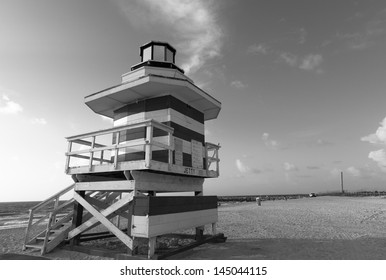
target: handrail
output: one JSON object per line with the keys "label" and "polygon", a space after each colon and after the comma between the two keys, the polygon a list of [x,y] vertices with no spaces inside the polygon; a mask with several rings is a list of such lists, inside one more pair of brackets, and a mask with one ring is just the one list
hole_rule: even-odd
{"label": "handrail", "polygon": [[[72,198],[61,205],[59,205],[60,197],[67,193],[73,189],[74,189],[75,184],[73,184],[46,199],[35,206],[29,209],[29,219],[27,227],[25,232],[25,236],[23,248],[25,250],[28,243],[34,240],[38,237],[45,233],[48,233],[48,229],[50,228],[51,224],[59,211],[64,209],[72,204],[73,200]],[[46,220],[47,216],[49,217],[48,222],[46,229],[36,235],[31,239],[29,239],[29,235],[31,232],[33,227],[38,225],[42,222]],[[54,202],[54,208],[48,213],[47,213],[34,222],[34,214],[36,211],[53,202]]]}
{"label": "handrail", "polygon": [[115,127],[86,133],[72,136],[65,138],[69,141],[73,141],[76,140],[90,137],[94,136],[98,136],[102,135],[116,132],[124,130],[137,128],[146,126],[151,125],[166,131],[170,133],[173,133],[174,129],[171,127],[156,121],[152,119],[148,119],[143,121],[132,124],[123,125],[119,126],[115,126]]}
{"label": "handrail", "polygon": [[[147,119],[147,120],[125,125],[117,126],[112,128],[95,131],[72,136],[66,138],[68,142],[68,151],[64,154],[67,157],[65,170],[68,172],[70,165],[70,157],[77,157],[89,160],[89,170],[91,171],[94,165],[93,162],[99,162],[99,164],[107,163],[114,164],[114,168],[117,168],[118,164],[118,156],[115,155],[113,160],[108,160],[104,158],[104,152],[109,151],[113,152],[117,155],[120,150],[125,148],[129,148],[137,146],[143,146],[145,150],[145,157],[146,165],[148,166],[151,160],[152,146],[158,147],[162,149],[169,150],[168,156],[169,158],[169,163],[173,163],[173,155],[174,145],[173,136],[174,128],[159,122],[153,119]],[[146,138],[137,139],[135,140],[125,141],[126,143],[120,145],[119,140],[121,131],[127,131],[127,130],[146,127]],[[107,135],[108,134],[113,134],[118,139],[115,144],[109,145],[103,145],[95,142],[97,136]],[[156,128],[165,131],[168,135],[168,143],[166,144],[153,140],[153,129]],[[72,144],[74,143],[90,146],[88,148],[76,151],[72,151]],[[92,142],[83,140],[86,138],[92,138]],[[100,152],[100,158],[94,156],[94,154]],[[89,156],[83,155],[82,154],[86,154],[89,153]]]}
{"label": "handrail", "polygon": [[61,196],[71,190],[75,187],[75,184],[73,184],[55,194],[45,200],[41,202],[35,206],[29,209],[31,211],[35,211],[42,208],[43,207],[50,203],[54,199]]}

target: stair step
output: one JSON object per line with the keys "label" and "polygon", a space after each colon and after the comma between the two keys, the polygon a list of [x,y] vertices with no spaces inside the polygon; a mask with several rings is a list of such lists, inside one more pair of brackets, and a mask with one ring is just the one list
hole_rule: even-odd
{"label": "stair step", "polygon": [[28,248],[35,248],[40,249],[44,246],[41,244],[42,245],[37,244],[26,244],[25,247]]}
{"label": "stair step", "polygon": [[[48,241],[50,241],[54,239],[57,235],[51,235],[48,237]],[[39,240],[44,241],[45,237],[37,237],[37,240],[41,241]]]}

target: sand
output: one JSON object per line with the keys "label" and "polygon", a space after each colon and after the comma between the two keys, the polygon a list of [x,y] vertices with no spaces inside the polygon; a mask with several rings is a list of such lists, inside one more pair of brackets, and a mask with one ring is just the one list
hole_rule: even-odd
{"label": "sand", "polygon": [[[353,198],[348,197],[319,197],[315,198],[309,198],[275,201],[264,201],[261,206],[251,202],[222,204],[219,208],[218,232],[224,233],[228,238],[227,243],[205,244],[174,256],[169,259],[285,259],[301,260],[312,259],[349,260],[358,259],[362,260],[369,259],[386,259],[386,198],[380,197]],[[38,256],[40,252],[22,251],[22,247],[25,228],[0,230],[0,253],[12,253]],[[108,259],[70,251],[59,248],[44,256],[51,259]]]}

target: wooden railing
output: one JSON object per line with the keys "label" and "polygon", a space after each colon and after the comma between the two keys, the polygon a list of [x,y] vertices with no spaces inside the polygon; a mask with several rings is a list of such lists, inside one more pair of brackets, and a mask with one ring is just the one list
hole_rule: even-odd
{"label": "wooden railing", "polygon": [[[68,200],[61,204],[60,203],[60,198],[69,192],[74,189],[75,183],[66,188],[33,207],[29,211],[29,220],[28,225],[26,229],[25,238],[23,248],[25,251],[27,243],[28,244],[35,241],[37,237],[45,236],[44,245],[47,243],[47,239],[51,229],[62,224],[71,220],[72,216],[72,211],[66,210],[69,207],[73,204],[74,199]],[[41,211],[46,210],[44,214],[34,222],[37,212],[43,212]],[[65,215],[57,219],[57,215],[64,210],[67,212]],[[45,225],[46,225],[44,229],[40,229]],[[29,238],[31,234],[33,237]]]}
{"label": "wooden railing", "polygon": [[[92,172],[94,165],[99,165],[108,164],[113,165],[113,169],[118,169],[118,158],[119,152],[123,149],[131,148],[135,147],[140,150],[145,152],[145,166],[149,167],[152,160],[152,156],[153,146],[164,150],[168,150],[168,164],[173,165],[174,138],[173,135],[174,129],[171,127],[151,119],[132,124],[124,125],[69,137],[66,138],[68,142],[68,150],[66,154],[66,163],[65,170],[67,174],[72,167],[71,164],[71,158],[80,158],[88,161],[81,166],[88,168]],[[218,151],[221,146],[206,142],[204,148],[203,155],[206,160],[206,164],[203,169],[219,173],[219,158]],[[145,127],[146,133],[144,138],[121,142],[119,140],[122,132],[130,133],[131,130]],[[154,127],[167,133],[165,143],[161,143],[153,138]],[[115,138],[115,144],[102,144],[99,140],[104,137],[110,143]],[[82,145],[81,149],[74,149],[74,144]],[[87,148],[82,147],[87,145]]]}
{"label": "wooden railing", "polygon": [[206,165],[206,169],[209,170],[210,170],[212,163],[215,163],[215,166],[214,171],[216,171],[218,175],[216,176],[219,176],[219,163],[220,161],[218,152],[220,148],[219,144],[217,145],[207,142],[205,144],[205,151]]}
{"label": "wooden railing", "polygon": [[[121,149],[141,146],[144,147],[145,153],[145,159],[146,165],[149,165],[152,158],[152,147],[155,146],[168,150],[168,161],[171,165],[173,161],[174,142],[172,137],[174,129],[171,127],[151,119],[152,120],[146,120],[138,123],[113,127],[113,128],[87,133],[66,138],[68,142],[68,150],[66,154],[66,173],[69,170],[71,157],[74,157],[88,160],[89,171],[91,171],[95,161],[101,164],[105,163],[114,164],[114,168],[117,168],[118,158],[118,154]],[[120,145],[119,141],[121,134],[121,132],[138,128],[141,128],[146,127],[146,138],[129,141]],[[166,144],[153,140],[153,133],[155,127],[168,133],[168,143]],[[110,145],[104,145],[97,142],[97,137],[100,137],[109,135],[111,140],[114,135],[117,143]],[[89,146],[91,148],[76,151],[72,151],[73,143]],[[110,151],[114,153],[113,160],[105,158],[106,151]],[[94,155],[100,151],[100,158]],[[91,138],[91,141],[86,141],[87,138]]]}

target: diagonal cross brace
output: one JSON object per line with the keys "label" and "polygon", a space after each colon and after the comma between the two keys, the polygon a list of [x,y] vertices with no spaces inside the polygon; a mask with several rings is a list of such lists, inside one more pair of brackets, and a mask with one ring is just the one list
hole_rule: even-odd
{"label": "diagonal cross brace", "polygon": [[98,211],[90,204],[76,192],[74,192],[74,199],[86,209],[90,213],[94,216],[89,220],[84,223],[78,227],[69,232],[68,237],[70,239],[81,233],[85,231],[98,222],[102,224],[119,239],[128,247],[131,249],[133,248],[133,239],[124,233],[105,217],[108,216],[114,212],[120,209],[132,201],[134,196],[134,192],[130,193],[129,195],[124,197],[115,203],[100,212]]}

